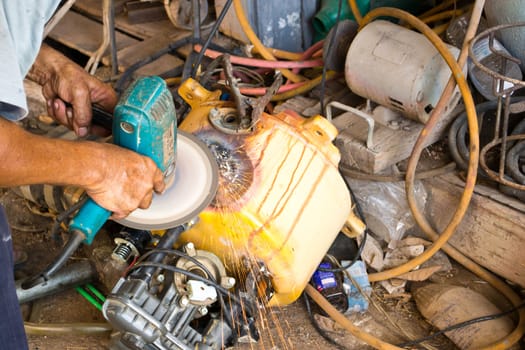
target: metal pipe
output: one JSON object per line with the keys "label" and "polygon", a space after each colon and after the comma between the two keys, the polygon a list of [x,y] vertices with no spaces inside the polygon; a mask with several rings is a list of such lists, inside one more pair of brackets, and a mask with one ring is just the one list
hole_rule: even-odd
{"label": "metal pipe", "polygon": [[16,282],[16,291],[19,302],[21,304],[53,294],[66,289],[85,284],[94,280],[96,275],[96,270],[88,260],[82,260],[73,264],[66,266],[52,276],[46,283],[35,285],[34,287],[27,289],[22,288],[22,283],[25,281],[21,280]]}

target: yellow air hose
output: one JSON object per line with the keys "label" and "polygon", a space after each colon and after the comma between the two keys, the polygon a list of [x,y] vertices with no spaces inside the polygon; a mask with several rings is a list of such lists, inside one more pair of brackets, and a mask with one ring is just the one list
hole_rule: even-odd
{"label": "yellow air hose", "polygon": [[[461,68],[465,63],[467,55],[468,42],[474,35],[482,12],[484,1],[480,0],[475,2],[472,19],[460,57],[459,64],[454,59],[440,38],[427,26],[419,19],[404,11],[393,8],[380,8],[373,10],[363,18],[361,16],[354,0],[349,0],[350,6],[358,23],[362,27],[375,18],[382,16],[394,17],[403,20],[424,34],[438,50],[452,70],[453,77],[447,86],[431,118],[421,133],[410,158],[406,181],[407,198],[415,219],[428,236],[436,242],[420,256],[405,264],[396,268],[370,275],[370,281],[378,281],[392,278],[411,270],[427,260],[441,248],[453,258],[497,289],[516,306],[520,303],[520,298],[509,286],[452,247],[445,244],[458,226],[465,213],[473,193],[476,178],[479,155],[479,134],[474,103]],[[464,100],[469,127],[470,143],[470,156],[467,181],[460,202],[453,218],[440,237],[430,226],[424,217],[418,210],[413,193],[413,185],[416,165],[423,147],[424,140],[437,121],[454,88],[454,79],[457,84]],[[525,332],[525,311],[519,311],[520,320],[515,330],[505,338],[481,350],[487,350],[506,349],[519,341]],[[390,349],[382,343],[373,342],[354,334],[355,330],[345,322],[342,325],[353,334],[377,349]],[[320,294],[314,298],[313,288],[306,287],[306,292],[315,299],[319,299]],[[323,308],[326,312],[330,314],[327,309]]]}

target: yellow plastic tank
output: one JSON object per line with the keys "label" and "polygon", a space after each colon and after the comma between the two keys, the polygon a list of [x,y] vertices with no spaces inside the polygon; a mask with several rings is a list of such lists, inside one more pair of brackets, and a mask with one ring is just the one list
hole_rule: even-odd
{"label": "yellow plastic tank", "polygon": [[198,222],[181,236],[181,242],[193,242],[198,249],[211,251],[222,259],[228,271],[242,281],[250,271],[258,271],[267,276],[274,291],[268,302],[269,306],[286,305],[297,299],[351,213],[351,199],[343,179],[338,172],[339,152],[332,142],[338,132],[331,123],[320,116],[306,119],[291,111],[273,115],[263,113],[251,132],[242,134],[228,133],[218,129],[210,122],[210,114],[217,110],[231,108],[231,102],[219,101],[220,91],[209,92],[191,78],[179,87],[179,93],[191,107],[191,111],[180,125],[180,129],[193,133],[208,145],[219,164],[219,189],[214,201],[200,214]]}

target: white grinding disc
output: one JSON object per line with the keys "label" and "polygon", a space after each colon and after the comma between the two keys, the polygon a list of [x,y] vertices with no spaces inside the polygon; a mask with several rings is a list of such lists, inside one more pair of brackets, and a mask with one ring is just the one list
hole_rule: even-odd
{"label": "white grinding disc", "polygon": [[125,226],[137,229],[167,229],[186,223],[194,218],[209,205],[215,196],[218,184],[218,169],[216,161],[204,143],[192,135],[178,130],[177,135],[175,177],[172,185],[161,195],[154,194],[151,206],[147,209],[137,209],[124,219],[116,221]]}

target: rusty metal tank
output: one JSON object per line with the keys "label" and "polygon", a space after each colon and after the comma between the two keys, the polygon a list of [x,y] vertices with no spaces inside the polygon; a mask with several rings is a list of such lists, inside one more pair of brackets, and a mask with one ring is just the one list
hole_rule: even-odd
{"label": "rusty metal tank", "polygon": [[[320,116],[306,119],[291,111],[272,115],[263,113],[249,133],[229,133],[217,128],[210,121],[210,116],[219,113],[234,113],[231,103],[220,100],[220,91],[209,91],[190,78],[179,89],[179,94],[191,107],[191,111],[180,125],[180,129],[194,134],[208,145],[219,163],[219,190],[211,205],[200,214],[198,222],[181,236],[181,244],[192,241],[198,249],[211,251],[222,259],[228,271],[236,276],[239,281],[256,280],[266,297],[269,306],[286,305],[297,299],[334,240],[351,214],[351,199],[345,183],[338,170],[339,152],[332,142],[338,132],[331,123]],[[267,288],[262,287],[264,279],[268,282]]]}

